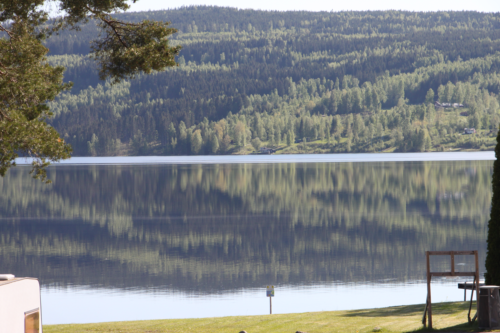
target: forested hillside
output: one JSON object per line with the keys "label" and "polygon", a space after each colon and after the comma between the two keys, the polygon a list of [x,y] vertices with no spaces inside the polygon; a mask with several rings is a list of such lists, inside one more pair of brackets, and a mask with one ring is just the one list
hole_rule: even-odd
{"label": "forested hillside", "polygon": [[[51,123],[73,147],[75,155],[216,154],[257,152],[261,146],[272,147],[280,153],[321,152],[437,151],[453,149],[492,149],[500,121],[500,14],[465,12],[414,13],[397,11],[371,12],[272,12],[213,7],[186,7],[175,10],[120,14],[130,22],[145,19],[170,21],[179,30],[172,42],[183,46],[178,59],[179,67],[113,85],[99,81],[93,61],[87,57],[90,40],[99,33],[92,21],[82,27],[82,32],[66,31],[45,42],[50,50],[49,63],[66,66],[65,80],[75,82],[74,88],[49,104],[55,115]],[[476,133],[464,134],[464,128],[474,128]]]}

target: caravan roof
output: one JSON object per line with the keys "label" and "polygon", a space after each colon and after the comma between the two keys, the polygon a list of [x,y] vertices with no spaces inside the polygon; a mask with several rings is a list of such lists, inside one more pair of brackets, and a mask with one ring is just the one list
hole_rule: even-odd
{"label": "caravan roof", "polygon": [[0,280],[0,287],[8,284],[23,280],[29,279],[34,280],[38,280],[35,278],[25,277],[21,277],[19,278],[15,278],[7,280]]}

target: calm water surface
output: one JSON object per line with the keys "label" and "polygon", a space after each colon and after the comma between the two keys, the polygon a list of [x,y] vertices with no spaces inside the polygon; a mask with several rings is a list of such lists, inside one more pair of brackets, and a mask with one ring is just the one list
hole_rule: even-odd
{"label": "calm water surface", "polygon": [[[273,300],[273,313],[365,308],[394,305],[424,303],[425,295],[425,250],[480,250],[480,270],[484,271],[485,244],[491,197],[492,153],[410,154],[392,154],[384,160],[383,154],[292,156],[207,157],[91,158],[72,159],[69,163],[50,167],[49,174],[54,184],[44,185],[30,178],[29,167],[17,167],[0,180],[0,272],[39,277],[42,284],[43,320],[44,324],[144,319],[202,317],[269,313],[268,300],[265,296],[265,285],[276,285],[276,296]],[[441,279],[433,283],[433,301],[463,300],[463,292],[456,288],[457,280]],[[460,271],[473,270],[473,261],[460,257],[455,260]],[[433,269],[447,269],[445,258],[437,258],[432,264]]]}

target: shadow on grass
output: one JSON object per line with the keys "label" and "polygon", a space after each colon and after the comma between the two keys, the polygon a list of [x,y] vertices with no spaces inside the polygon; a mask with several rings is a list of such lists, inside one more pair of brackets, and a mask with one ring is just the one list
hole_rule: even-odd
{"label": "shadow on grass", "polygon": [[483,332],[486,330],[481,330],[478,328],[477,321],[473,324],[465,323],[457,325],[444,328],[436,329],[420,328],[421,329],[405,332],[406,333],[410,333],[431,332]]}
{"label": "shadow on grass", "polygon": [[[467,313],[470,303],[468,302],[448,302],[446,303],[437,303],[432,305],[433,315],[434,318],[439,315],[451,315],[463,313],[463,323],[456,325],[438,329],[418,328],[420,329],[404,332],[407,333],[432,332],[483,332],[486,330],[479,330],[477,322],[470,324],[467,321]],[[418,316],[419,320],[421,320],[424,309],[424,304],[417,305],[403,306],[378,309],[360,310],[350,311],[344,316],[351,317],[359,316],[364,317],[405,317]],[[474,301],[472,308],[472,317],[475,313],[476,305]]]}
{"label": "shadow on grass", "polygon": [[[419,304],[417,305],[413,305],[392,307],[386,308],[358,310],[348,311],[343,317],[390,317],[394,316],[398,317],[423,315],[425,304]],[[469,309],[469,302],[448,302],[446,303],[437,303],[432,305],[432,309],[433,315],[449,315],[458,313]],[[475,301],[472,308],[472,316],[475,312]],[[464,320],[467,320],[466,316]]]}
{"label": "shadow on grass", "polygon": [[376,309],[356,310],[349,311],[343,316],[348,317],[380,317],[403,316],[414,316],[418,314],[422,314],[424,309],[424,305],[422,304],[420,305],[414,305],[393,307]]}

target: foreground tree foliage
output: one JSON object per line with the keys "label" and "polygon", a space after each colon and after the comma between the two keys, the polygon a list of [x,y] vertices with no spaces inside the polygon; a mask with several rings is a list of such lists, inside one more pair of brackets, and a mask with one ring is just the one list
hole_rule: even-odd
{"label": "foreground tree foliage", "polygon": [[79,24],[93,20],[97,22],[101,29],[99,37],[91,42],[91,55],[100,65],[99,77],[116,83],[126,78],[132,78],[139,73],[149,73],[162,70],[175,65],[175,58],[181,47],[170,47],[166,38],[177,31],[166,22],[157,22],[145,20],[138,23],[129,23],[113,18],[109,13],[128,10],[129,6],[125,0],[67,0],[55,1],[64,16],[48,23],[47,0],[0,0],[0,30],[2,34],[0,41],[0,97],[2,101],[0,108],[0,175],[4,176],[8,169],[15,165],[15,158],[25,156],[34,158],[32,172],[34,176],[48,182],[45,169],[51,161],[56,161],[70,157],[71,148],[46,121],[53,115],[46,103],[53,100],[62,91],[71,87],[72,83],[62,83],[64,67],[48,65],[46,56],[49,50],[41,43],[49,36],[63,29],[79,30]]}

